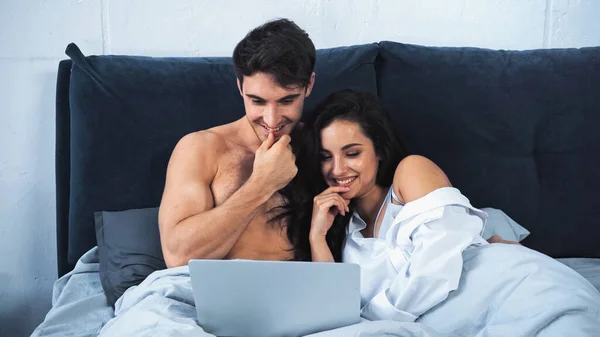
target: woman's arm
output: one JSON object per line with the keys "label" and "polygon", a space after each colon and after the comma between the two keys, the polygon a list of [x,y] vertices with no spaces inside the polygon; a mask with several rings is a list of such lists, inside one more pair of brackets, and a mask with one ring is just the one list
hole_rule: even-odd
{"label": "woman's arm", "polygon": [[455,188],[443,188],[405,206],[406,211],[416,214],[400,222],[399,227],[397,244],[407,252],[407,259],[392,260],[398,271],[388,287],[376,295],[362,310],[365,318],[373,320],[391,319],[405,321],[413,321],[427,311],[445,300],[450,292],[457,289],[463,268],[463,251],[474,242],[485,243],[482,238],[477,239],[482,230],[486,214],[471,207]]}
{"label": "woman's arm", "polygon": [[444,187],[453,187],[445,173],[432,161],[425,157],[417,155],[412,155],[403,159],[399,164],[396,169],[393,180],[393,188],[395,193],[405,204],[418,199],[437,189]]}
{"label": "woman's arm", "polygon": [[311,254],[313,262],[335,262],[333,256],[324,236],[311,235],[310,238]]}
{"label": "woman's arm", "polygon": [[451,187],[449,180],[439,167],[425,157],[411,156],[404,159],[397,168],[393,186],[396,193],[406,204],[395,219],[392,230],[396,231],[394,246],[403,248],[407,252],[408,258],[393,262],[399,272],[387,288],[378,293],[362,310],[362,314],[365,318],[373,320],[390,319],[405,321],[414,321],[425,312],[446,299],[449,293],[457,288],[462,270],[462,252],[477,239],[483,228],[485,213],[473,208],[465,197],[456,189]]}

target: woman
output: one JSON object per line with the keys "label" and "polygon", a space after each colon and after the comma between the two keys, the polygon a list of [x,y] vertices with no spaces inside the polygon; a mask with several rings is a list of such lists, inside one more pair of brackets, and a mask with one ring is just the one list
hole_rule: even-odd
{"label": "woman", "polygon": [[[346,240],[342,261],[361,264],[362,275],[361,284],[363,316],[369,319],[397,319],[413,321],[426,311],[444,300],[449,292],[456,289],[461,273],[463,251],[469,247],[487,243],[480,235],[487,214],[472,207],[457,189],[453,188],[444,172],[433,162],[421,156],[406,157],[391,128],[392,124],[375,97],[368,94],[345,90],[331,95],[320,105],[308,126],[306,144],[316,144],[311,150],[318,150],[320,176],[324,178],[311,186],[329,186],[314,198],[310,235],[312,261],[329,262],[336,261],[325,239],[338,213],[343,226],[348,223]],[[403,219],[394,221],[403,207]],[[406,274],[407,262],[410,262],[410,277]],[[307,171],[317,171],[314,166]]]}
{"label": "woman", "polygon": [[[519,291],[529,294],[527,279],[563,278],[572,281],[568,291],[584,289],[583,295],[573,306],[592,303],[593,311],[576,317],[585,329],[597,326],[600,297],[593,287],[573,271],[543,255],[515,245],[490,245],[480,236],[487,218],[486,213],[473,207],[435,163],[421,156],[406,156],[391,127],[392,123],[375,96],[350,90],[344,90],[331,95],[319,105],[315,114],[307,121],[302,140],[303,151],[297,152],[297,163],[301,163],[294,189],[304,188],[313,196],[311,225],[308,231],[310,254],[313,261],[326,262],[340,261],[360,264],[361,271],[362,316],[370,320],[389,319],[405,321],[425,320],[441,331],[460,331],[470,336],[477,324],[466,324],[461,320],[443,319],[446,314],[456,314],[456,305],[466,312],[464,299],[455,292],[464,281],[473,285],[458,292],[488,299],[495,304],[493,313],[481,318],[486,325],[498,327],[508,321],[506,314],[519,312],[511,307],[527,308],[519,303],[502,299],[504,286],[518,279]],[[543,308],[541,304],[522,312],[521,318],[534,313],[536,318],[528,321],[534,330]],[[536,266],[550,264],[542,273],[519,270],[521,266]],[[496,292],[485,292],[481,285],[494,283],[492,281],[504,278],[503,282],[498,281]],[[539,288],[555,289],[555,282],[529,282]],[[511,254],[520,258],[507,261],[497,258]],[[486,270],[486,265],[506,269],[503,274],[496,270]],[[300,215],[289,228],[299,228]],[[455,298],[449,306],[444,303],[450,296]],[[560,321],[560,328],[573,325]],[[518,331],[533,331],[521,326]],[[297,239],[296,247],[302,247]]]}

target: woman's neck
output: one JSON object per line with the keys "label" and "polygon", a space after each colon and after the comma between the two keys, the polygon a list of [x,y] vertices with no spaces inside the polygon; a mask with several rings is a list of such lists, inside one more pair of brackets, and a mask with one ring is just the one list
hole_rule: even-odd
{"label": "woman's neck", "polygon": [[375,225],[376,218],[381,207],[387,194],[387,192],[381,186],[375,185],[371,190],[361,197],[357,199],[355,199],[354,204],[357,212],[360,216],[367,224],[367,230]]}

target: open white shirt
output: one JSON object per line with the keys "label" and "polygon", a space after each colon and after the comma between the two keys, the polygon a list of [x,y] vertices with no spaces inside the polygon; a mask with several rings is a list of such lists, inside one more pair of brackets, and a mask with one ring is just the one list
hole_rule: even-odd
{"label": "open white shirt", "polygon": [[421,198],[403,205],[393,204],[391,200],[394,196],[392,187],[384,203],[387,204],[383,218],[377,238],[364,238],[360,232],[367,226],[356,212],[352,216],[347,231],[346,243],[343,252],[343,262],[360,264],[361,269],[361,315],[368,320],[385,320],[414,321],[421,315],[447,298],[449,292],[457,289],[463,266],[462,252],[471,245],[488,244],[481,236],[488,214],[473,207],[457,188],[445,187],[436,190]]}

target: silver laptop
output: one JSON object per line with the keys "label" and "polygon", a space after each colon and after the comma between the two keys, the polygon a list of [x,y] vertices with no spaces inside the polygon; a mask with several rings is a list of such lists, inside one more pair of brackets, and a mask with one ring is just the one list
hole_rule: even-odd
{"label": "silver laptop", "polygon": [[219,336],[300,336],[350,325],[360,322],[360,270],[358,265],[341,263],[295,262],[239,260],[190,260],[189,267],[199,325],[207,332]]}

